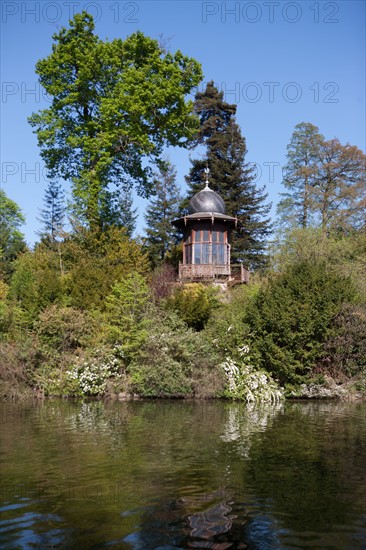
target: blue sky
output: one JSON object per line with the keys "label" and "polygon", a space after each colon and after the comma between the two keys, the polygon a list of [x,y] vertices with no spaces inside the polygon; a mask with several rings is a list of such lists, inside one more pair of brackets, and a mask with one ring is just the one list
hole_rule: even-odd
{"label": "blue sky", "polygon": [[[204,83],[212,79],[225,93],[226,101],[237,104],[237,120],[247,141],[248,152],[247,161],[257,166],[257,186],[265,186],[273,205],[272,214],[283,190],[281,172],[286,160],[286,148],[296,124],[304,121],[316,124],[327,139],[338,137],[342,143],[349,143],[365,150],[366,135],[365,96],[365,1],[244,1],[238,2],[164,1],[130,1],[108,0],[84,2],[59,0],[23,2],[2,0],[1,6],[1,185],[9,197],[19,204],[26,218],[26,225],[22,227],[29,245],[37,241],[38,217],[47,183],[35,136],[26,120],[30,114],[49,105],[40,88],[34,70],[36,62],[51,53],[52,35],[67,24],[73,13],[86,9],[95,17],[97,34],[103,39],[124,38],[137,29],[152,37],[168,39],[171,52],[179,49],[186,55],[194,57],[203,65]],[[169,152],[170,159],[176,166],[179,184],[185,192],[184,177],[189,171],[189,155],[195,158],[195,153],[172,148]],[[142,234],[144,225],[143,214],[146,202],[136,198],[139,215],[137,233]]]}

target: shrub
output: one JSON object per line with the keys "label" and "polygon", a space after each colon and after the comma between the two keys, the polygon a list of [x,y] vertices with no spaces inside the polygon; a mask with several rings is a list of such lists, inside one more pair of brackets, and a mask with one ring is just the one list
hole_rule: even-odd
{"label": "shrub", "polygon": [[152,293],[153,298],[158,302],[169,297],[172,293],[174,288],[173,285],[177,279],[177,275],[176,271],[173,266],[167,263],[163,263],[163,264],[154,270],[151,276],[149,285]]}
{"label": "shrub", "polygon": [[253,332],[252,345],[260,354],[260,366],[274,374],[282,383],[301,383],[312,370],[323,345],[329,335],[333,318],[339,311],[343,303],[354,299],[355,293],[351,280],[330,270],[324,262],[302,262],[289,266],[281,275],[274,275],[246,310],[246,320]]}
{"label": "shrub", "polygon": [[76,391],[79,395],[92,396],[102,396],[106,391],[108,382],[112,379],[117,380],[121,377],[120,369],[121,367],[121,359],[117,356],[120,351],[117,347],[114,351],[106,353],[101,350],[95,350],[94,356],[83,361],[67,371],[66,378],[69,384],[74,382]]}
{"label": "shrub", "polygon": [[85,347],[89,344],[94,333],[95,327],[93,320],[89,314],[71,307],[61,307],[56,305],[52,305],[39,314],[39,318],[35,325],[35,330],[41,342],[46,350],[52,350],[58,353],[63,353],[73,351],[79,348]]}
{"label": "shrub", "polygon": [[248,345],[243,345],[239,351],[241,359],[236,361],[229,357],[220,365],[225,373],[226,379],[226,386],[222,396],[229,398],[243,400],[248,403],[259,402],[277,402],[283,398],[283,391],[267,372],[262,369],[256,369],[252,364],[250,354],[250,349]]}
{"label": "shrub", "polygon": [[34,373],[39,364],[40,360],[39,346],[34,338],[28,337],[24,337],[16,342],[0,342],[0,352],[1,356],[0,369],[0,398],[23,398],[37,395],[33,388],[34,384]]}
{"label": "shrub", "polygon": [[148,319],[146,314],[149,298],[149,291],[144,277],[137,272],[133,272],[124,279],[114,284],[110,293],[106,299],[106,317],[108,325],[108,338],[111,343],[121,345],[123,348],[126,358],[132,357],[141,346],[146,338],[147,332]]}
{"label": "shrub", "polygon": [[123,280],[131,273],[136,272],[140,274],[146,273],[148,269],[147,255],[143,253],[140,245],[135,240],[130,239],[123,228],[111,227],[102,232],[96,232],[80,229],[78,234],[64,243],[63,251],[65,266],[67,273],[65,286],[69,295],[70,304],[77,308],[92,310],[103,307],[105,298],[109,294],[114,283]]}
{"label": "shrub", "polygon": [[167,299],[166,304],[168,308],[176,312],[188,326],[198,331],[203,329],[209,318],[213,310],[219,303],[216,294],[216,290],[211,286],[206,286],[201,283],[189,283],[180,288],[176,289],[172,296]]}
{"label": "shrub", "polygon": [[328,375],[338,382],[344,382],[351,377],[366,374],[366,305],[360,305],[344,304],[334,318],[331,332],[328,338],[324,343],[314,372]]}
{"label": "shrub", "polygon": [[199,334],[187,328],[185,324],[175,313],[169,312],[163,313],[156,309],[153,314],[155,323],[151,325],[147,339],[139,354],[129,368],[129,372],[133,391],[145,397],[181,397],[197,395],[204,397],[212,396],[223,388],[221,371],[215,366],[219,363],[211,345]]}
{"label": "shrub", "polygon": [[249,303],[258,291],[258,285],[241,285],[229,291],[227,303],[220,304],[213,312],[204,329],[205,336],[214,346],[224,359],[227,355],[233,358],[239,358],[238,353],[239,348],[250,339],[251,330],[250,326],[244,322],[245,313]]}

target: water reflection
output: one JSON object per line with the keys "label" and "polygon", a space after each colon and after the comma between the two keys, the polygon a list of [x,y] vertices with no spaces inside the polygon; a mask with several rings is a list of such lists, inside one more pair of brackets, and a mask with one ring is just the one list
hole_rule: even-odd
{"label": "water reflection", "polygon": [[130,549],[180,548],[247,549],[313,548],[356,549],[366,547],[365,509],[366,495],[366,403],[290,403],[268,407],[257,407],[217,402],[147,402],[121,403],[46,401],[19,405],[4,402],[1,413],[2,459],[1,514],[4,522],[0,532],[0,546],[7,548],[101,548],[107,546]]}

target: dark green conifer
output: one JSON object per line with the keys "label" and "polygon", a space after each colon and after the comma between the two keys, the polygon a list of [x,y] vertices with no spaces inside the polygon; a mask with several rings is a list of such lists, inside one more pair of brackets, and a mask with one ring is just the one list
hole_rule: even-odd
{"label": "dark green conifer", "polygon": [[42,238],[54,242],[59,237],[62,230],[66,211],[65,202],[65,194],[61,186],[61,184],[54,180],[50,180],[45,191],[43,200],[44,204],[44,208],[40,210],[40,220],[43,226],[42,231],[39,233]]}
{"label": "dark green conifer", "polygon": [[178,217],[179,206],[182,199],[176,181],[176,172],[173,165],[169,161],[165,161],[161,165],[159,172],[155,173],[154,183],[155,195],[149,202],[145,215],[145,219],[147,224],[146,235],[147,235],[146,242],[148,246],[148,253],[153,265],[157,265],[165,259],[168,251],[172,249],[177,242],[177,232],[170,222],[176,217]]}
{"label": "dark green conifer", "polygon": [[189,187],[188,197],[182,204],[183,208],[187,206],[189,198],[203,187],[204,171],[207,165],[210,171],[209,178],[209,184],[212,189],[221,195],[225,202],[228,214],[238,218],[238,227],[232,236],[232,262],[238,261],[243,262],[252,268],[262,266],[265,262],[265,240],[270,231],[270,222],[267,216],[271,206],[265,203],[267,196],[263,190],[256,187],[254,181],[254,169],[244,160],[247,152],[245,140],[235,119],[236,106],[225,102],[223,98],[223,92],[219,92],[212,81],[207,86],[205,92],[196,93],[195,110],[200,118],[200,128],[195,140],[195,145],[206,145],[206,153],[202,159],[193,160],[189,175],[186,179]]}
{"label": "dark green conifer", "polygon": [[119,201],[120,220],[117,225],[125,228],[128,236],[131,238],[136,228],[137,214],[137,208],[133,208],[133,199],[131,190],[124,190],[121,194]]}

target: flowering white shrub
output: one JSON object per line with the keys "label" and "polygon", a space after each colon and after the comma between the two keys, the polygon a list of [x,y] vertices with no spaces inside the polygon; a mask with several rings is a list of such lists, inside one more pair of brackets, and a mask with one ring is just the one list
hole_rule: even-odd
{"label": "flowering white shrub", "polygon": [[241,360],[236,362],[229,357],[221,364],[221,368],[224,370],[227,381],[226,389],[224,392],[225,397],[244,400],[248,403],[261,402],[279,402],[283,397],[283,391],[266,371],[257,369],[250,364],[250,350],[249,346],[245,345],[238,349]]}
{"label": "flowering white shrub", "polygon": [[74,366],[71,370],[68,371],[68,378],[71,380],[77,380],[81,394],[86,395],[96,395],[103,394],[105,391],[107,386],[108,380],[121,378],[121,374],[119,373],[121,352],[120,348],[116,346],[109,355],[103,356],[100,350],[95,350],[95,356],[91,359],[84,361],[78,365]]}

